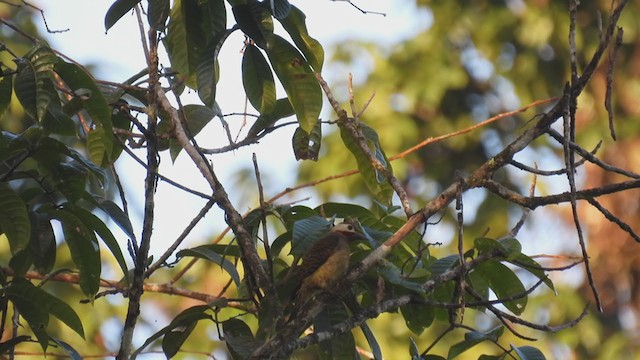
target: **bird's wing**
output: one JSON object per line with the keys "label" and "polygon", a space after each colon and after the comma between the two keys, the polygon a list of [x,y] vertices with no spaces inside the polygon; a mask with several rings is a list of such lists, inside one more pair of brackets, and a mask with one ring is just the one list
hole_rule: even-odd
{"label": "bird's wing", "polygon": [[314,243],[302,259],[302,265],[298,266],[298,273],[296,274],[300,279],[304,279],[314,273],[318,268],[324,264],[327,260],[335,251],[343,235],[336,233],[329,233],[328,235]]}

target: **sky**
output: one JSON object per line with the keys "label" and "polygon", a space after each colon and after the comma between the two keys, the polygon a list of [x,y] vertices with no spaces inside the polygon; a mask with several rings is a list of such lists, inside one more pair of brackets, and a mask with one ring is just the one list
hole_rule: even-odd
{"label": "sky", "polygon": [[[121,82],[145,67],[138,26],[134,14],[127,14],[105,34],[104,17],[113,0],[59,0],[34,2],[43,9],[50,30],[68,30],[60,33],[50,34],[47,39],[53,47],[82,64],[91,64],[97,79]],[[329,59],[331,44],[354,38],[391,44],[428,27],[432,20],[429,13],[417,10],[411,1],[374,0],[353,2],[361,8],[386,15],[364,14],[346,2],[326,0],[292,0],[307,16],[308,32],[322,43]],[[238,183],[237,169],[252,167],[251,156],[256,152],[266,191],[267,198],[284,189],[296,185],[295,170],[297,165],[291,147],[291,137],[294,129],[293,125],[263,139],[260,144],[238,150],[232,153],[210,157],[215,170],[241,213],[256,205],[258,192],[239,194],[233,191],[233,186]],[[157,200],[154,244],[151,255],[158,256],[166,245],[174,241],[206,202],[160,181],[156,195]],[[224,113],[243,112],[246,100],[242,87],[240,66],[243,36],[237,31],[224,45],[219,59],[222,70],[216,100]],[[141,229],[144,170],[125,154],[115,163],[127,191],[134,229]],[[161,174],[204,193],[211,193],[208,186],[185,154],[180,155],[174,165],[165,151],[161,161]],[[186,244],[199,244],[225,227],[221,210],[214,208],[194,230]],[[228,144],[218,120],[214,119],[197,138],[200,146],[214,148]],[[313,207],[319,203],[309,191],[294,195],[292,199],[312,198],[304,204]],[[234,134],[239,130],[243,121],[242,117],[229,117],[228,121]],[[186,95],[182,103],[201,104],[196,93]],[[332,73],[329,64],[324,71],[324,77],[347,77],[347,73]],[[356,79],[366,77],[366,70],[350,69]],[[322,117],[331,117],[325,105]],[[123,234],[114,229],[117,238],[124,238]],[[143,149],[136,153],[142,158],[146,156]],[[280,86],[277,97],[285,96]],[[229,27],[235,20],[229,15]],[[165,55],[160,58],[168,66]],[[285,33],[276,27],[276,32]]]}

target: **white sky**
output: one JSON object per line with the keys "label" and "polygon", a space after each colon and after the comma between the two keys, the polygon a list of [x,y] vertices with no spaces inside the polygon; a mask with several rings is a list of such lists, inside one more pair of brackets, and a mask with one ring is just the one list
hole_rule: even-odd
{"label": "white sky", "polygon": [[[51,30],[70,29],[66,32],[49,35],[48,40],[53,47],[83,64],[95,64],[95,76],[102,80],[122,81],[145,67],[135,15],[127,14],[105,34],[103,17],[114,0],[58,0],[37,2],[44,12]],[[356,38],[391,43],[429,26],[431,19],[426,11],[418,12],[411,1],[375,0],[354,2],[362,8],[387,15],[363,14],[345,2],[325,0],[293,1],[306,14],[309,33],[321,42],[327,51],[331,44],[349,38]],[[257,203],[257,192],[240,194],[233,188],[238,179],[231,178],[238,168],[252,166],[251,155],[256,152],[268,198],[284,188],[296,185],[295,174],[296,163],[291,147],[291,136],[296,127],[292,126],[268,136],[259,144],[230,153],[210,157],[215,169],[241,214]],[[176,238],[196,214],[205,201],[161,182],[158,186],[154,243],[152,254],[158,256],[166,246]],[[224,45],[220,58],[221,78],[217,88],[217,100],[224,113],[243,112],[245,102],[240,71],[242,36],[237,31]],[[140,229],[144,170],[124,153],[116,164],[126,186],[134,228]],[[186,155],[182,154],[173,165],[166,151],[161,162],[161,173],[182,184],[209,194],[209,188]],[[203,243],[203,236],[209,236],[224,228],[222,212],[215,206],[187,240],[190,245]],[[197,138],[202,147],[215,148],[229,144],[215,118]],[[200,103],[196,95],[183,98],[183,103]],[[232,127],[237,129],[242,118],[227,118]],[[297,199],[304,198],[311,193],[293,195]],[[331,74],[324,77],[342,77],[348,74]],[[312,199],[306,205],[313,206],[319,202]],[[138,156],[145,159],[145,151],[138,151]],[[359,69],[350,69],[357,79]],[[234,23],[233,16],[228,16],[230,25]],[[278,97],[285,96],[280,87]],[[116,238],[125,237],[116,231]],[[323,117],[328,116],[326,105]]]}

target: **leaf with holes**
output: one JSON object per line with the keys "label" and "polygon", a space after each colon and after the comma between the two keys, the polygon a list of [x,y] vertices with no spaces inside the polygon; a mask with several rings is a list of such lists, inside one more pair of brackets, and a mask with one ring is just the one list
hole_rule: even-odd
{"label": "leaf with holes", "polygon": [[321,133],[321,123],[318,121],[311,132],[311,134],[308,133],[299,126],[294,133],[292,143],[296,160],[310,160],[317,161],[321,145],[322,134]]}

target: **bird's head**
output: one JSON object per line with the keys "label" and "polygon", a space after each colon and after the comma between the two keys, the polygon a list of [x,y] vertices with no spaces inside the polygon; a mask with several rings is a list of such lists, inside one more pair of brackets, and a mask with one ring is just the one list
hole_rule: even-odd
{"label": "bird's head", "polygon": [[347,221],[344,221],[334,226],[331,230],[331,232],[336,232],[341,234],[345,236],[350,240],[364,239],[364,237],[357,229],[355,225]]}

